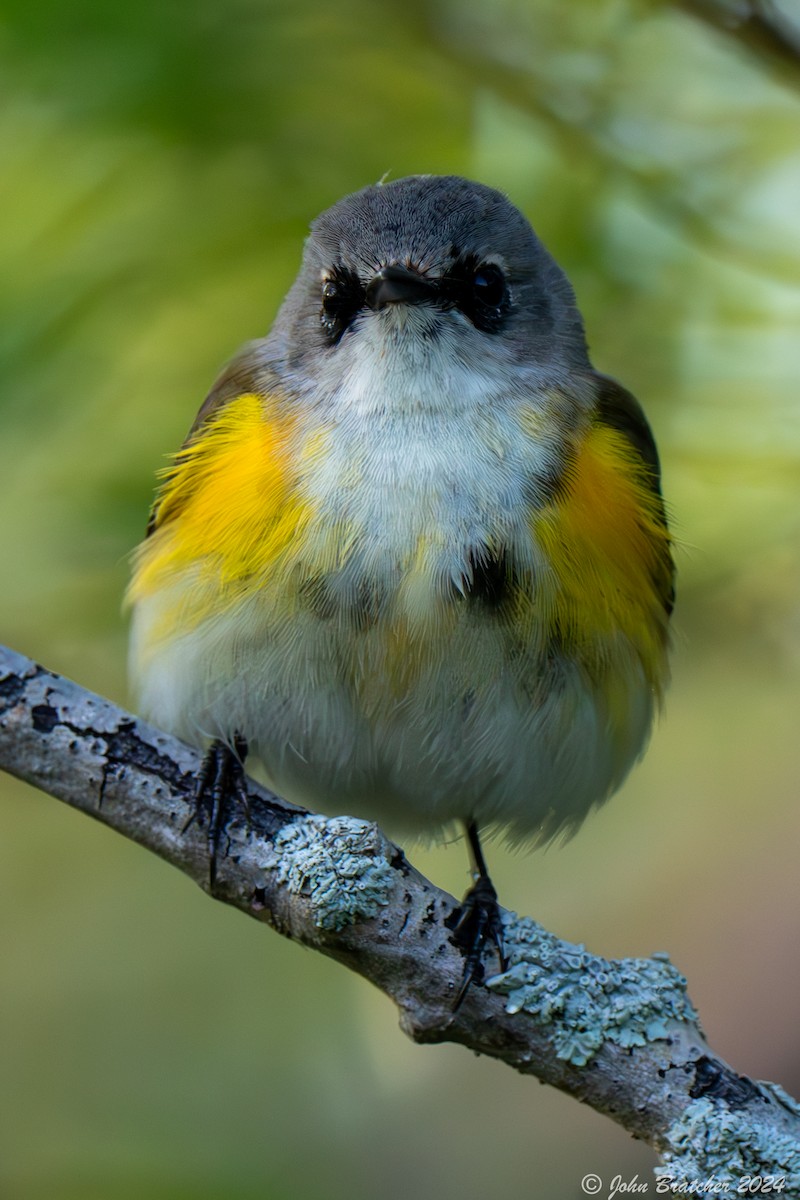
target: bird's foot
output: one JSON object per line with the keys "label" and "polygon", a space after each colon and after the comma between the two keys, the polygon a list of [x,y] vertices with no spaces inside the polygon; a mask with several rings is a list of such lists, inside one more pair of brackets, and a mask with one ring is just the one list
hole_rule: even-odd
{"label": "bird's foot", "polygon": [[488,946],[496,951],[501,970],[505,970],[507,963],[504,953],[500,910],[495,889],[488,874],[479,874],[475,882],[466,894],[460,906],[451,913],[444,923],[453,931],[453,940],[464,956],[464,967],[461,984],[453,1006],[453,1011],[458,1011],[472,983],[481,983],[485,976],[483,957]]}
{"label": "bird's foot", "polygon": [[209,861],[209,888],[214,888],[221,841],[233,811],[237,804],[247,811],[248,805],[244,766],[248,748],[246,740],[241,735],[235,734],[231,745],[217,738],[212,742],[203,758],[200,771],[197,777],[193,796],[194,810],[183,826],[182,833],[186,832],[195,821],[202,827],[207,825],[207,845]]}

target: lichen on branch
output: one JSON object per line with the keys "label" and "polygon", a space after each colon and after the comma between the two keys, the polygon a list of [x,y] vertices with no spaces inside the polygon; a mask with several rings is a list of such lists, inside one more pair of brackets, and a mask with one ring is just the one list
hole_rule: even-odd
{"label": "lichen on branch", "polygon": [[421,875],[375,825],[346,817],[323,817],[305,812],[247,779],[247,800],[227,814],[224,844],[212,886],[209,876],[207,833],[192,817],[199,752],[18,654],[0,647],[0,767],[102,822],[169,861],[218,899],[343,963],[382,989],[398,1006],[401,1027],[419,1043],[453,1041],[566,1091],[606,1114],[665,1155],[662,1175],[674,1190],[716,1170],[728,1152],[737,1171],[786,1177],[785,1195],[800,1194],[800,1109],[779,1088],[743,1078],[713,1054],[702,1035],[682,977],[664,956],[606,961],[556,937],[527,918],[504,914],[507,970],[471,986],[462,1005],[455,1007],[463,970],[463,956],[450,930],[457,901]]}

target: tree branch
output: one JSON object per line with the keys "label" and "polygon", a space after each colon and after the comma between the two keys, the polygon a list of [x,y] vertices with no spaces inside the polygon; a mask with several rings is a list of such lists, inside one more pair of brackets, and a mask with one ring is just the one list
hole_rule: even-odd
{"label": "tree branch", "polygon": [[509,963],[506,973],[472,986],[458,1012],[452,1011],[464,964],[445,922],[459,905],[408,864],[403,852],[366,821],[310,815],[248,780],[248,808],[232,813],[214,883],[210,889],[206,832],[191,818],[198,752],[18,654],[0,647],[0,767],[92,816],[168,860],[216,898],[339,961],[375,984],[397,1003],[402,1029],[417,1042],[455,1041],[560,1088],[615,1120],[663,1153],[661,1176],[676,1185],[713,1176],[737,1182],[743,1173],[785,1176],[787,1194],[800,1194],[800,1109],[779,1087],[742,1078],[711,1052],[700,1030],[682,978],[663,956],[640,960],[604,960],[554,937],[530,920],[505,913],[504,927]]}
{"label": "tree branch", "polygon": [[738,42],[746,51],[782,72],[784,78],[796,87],[800,82],[800,27],[790,22],[789,18],[778,10],[772,0],[676,0],[676,5],[698,20]]}
{"label": "tree branch", "polygon": [[[684,177],[657,158],[632,151],[616,140],[601,104],[578,105],[580,116],[558,100],[549,75],[538,70],[536,53],[532,53],[523,67],[510,60],[478,17],[481,8],[475,6],[468,17],[459,9],[459,18],[443,27],[431,24],[429,3],[403,0],[403,14],[414,13],[420,26],[432,35],[443,58],[457,68],[460,75],[490,92],[512,108],[535,117],[553,132],[563,153],[576,161],[596,164],[607,177],[611,171],[623,174],[667,227],[701,244],[705,251],[746,270],[777,279],[797,282],[800,263],[785,244],[775,249],[738,236],[731,236],[710,210],[688,194]],[[780,44],[780,60],[791,83],[798,84],[797,31],[775,14],[768,0],[673,0],[673,6],[733,37],[752,50],[772,44],[770,62],[775,63]],[[731,4],[750,13],[750,17],[730,15]],[[756,28],[762,28],[762,36],[756,37]]]}

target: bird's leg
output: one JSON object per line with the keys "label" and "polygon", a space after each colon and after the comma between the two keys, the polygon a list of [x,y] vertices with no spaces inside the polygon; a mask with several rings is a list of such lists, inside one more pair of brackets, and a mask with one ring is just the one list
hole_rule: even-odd
{"label": "bird's leg", "polygon": [[447,918],[446,925],[453,930],[453,939],[463,954],[465,962],[461,985],[454,1006],[454,1011],[459,1008],[473,982],[481,982],[484,977],[483,953],[488,943],[492,944],[498,955],[501,970],[505,969],[506,963],[503,949],[502,926],[496,891],[488,874],[480,842],[476,823],[472,821],[465,826],[472,864],[474,883],[465,896],[460,907]]}
{"label": "bird's leg", "polygon": [[238,801],[247,811],[248,805],[243,765],[248,751],[246,739],[238,733],[234,733],[231,744],[218,739],[212,741],[202,761],[201,768],[196,780],[193,797],[194,809],[183,827],[184,834],[196,819],[201,826],[207,825],[207,844],[209,860],[209,887],[214,888],[220,843],[233,807]]}

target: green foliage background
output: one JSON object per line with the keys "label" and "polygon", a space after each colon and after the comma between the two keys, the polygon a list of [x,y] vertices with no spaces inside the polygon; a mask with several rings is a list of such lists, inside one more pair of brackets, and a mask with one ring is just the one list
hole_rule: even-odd
{"label": "green foliage background", "polygon": [[[713,1044],[741,1070],[800,1089],[796,873],[800,648],[800,423],[798,416],[800,69],[760,58],[677,7],[645,0],[338,0],[230,0],[224,3],[5,0],[0,21],[0,638],[124,703],[126,557],[141,535],[156,471],[180,441],[217,370],[242,341],[265,332],[295,272],[308,220],[344,193],[389,174],[459,172],[506,189],[574,280],[597,363],[643,398],[661,446],[665,486],[680,547],[674,686],[649,754],[621,794],[565,848],[516,858],[495,847],[491,859],[502,900],[598,951],[617,956],[666,948],[686,974]],[[178,1200],[520,1196],[577,1197],[582,1174],[647,1178],[654,1157],[596,1114],[457,1048],[419,1049],[403,1041],[388,1003],[354,978],[211,903],[167,866],[54,802],[3,778],[0,800],[0,1195],[15,1200]],[[463,848],[420,849],[417,863],[456,893],[467,885]]]}

